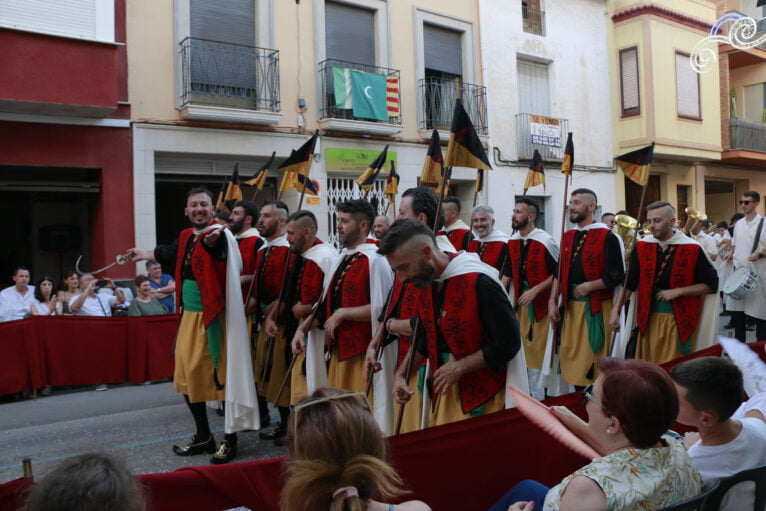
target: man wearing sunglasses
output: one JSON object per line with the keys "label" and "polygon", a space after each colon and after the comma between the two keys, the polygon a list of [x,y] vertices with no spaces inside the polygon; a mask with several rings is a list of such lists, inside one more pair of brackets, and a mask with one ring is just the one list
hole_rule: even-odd
{"label": "man wearing sunglasses", "polygon": [[729,296],[726,297],[726,309],[731,312],[735,330],[735,337],[744,343],[746,339],[746,316],[753,318],[756,326],[756,340],[766,339],[766,282],[762,282],[766,277],[766,233],[764,233],[764,217],[757,212],[760,205],[760,194],[755,191],[745,191],[741,197],[739,203],[745,216],[735,224],[732,239],[733,251],[723,257],[725,261],[732,261],[735,269],[749,265],[758,275],[760,281],[752,292],[742,300],[736,300]]}

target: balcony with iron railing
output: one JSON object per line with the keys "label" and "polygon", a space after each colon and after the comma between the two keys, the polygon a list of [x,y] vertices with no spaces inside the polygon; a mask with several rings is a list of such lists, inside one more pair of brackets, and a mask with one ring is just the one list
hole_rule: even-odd
{"label": "balcony with iron railing", "polygon": [[226,43],[189,37],[180,42],[180,54],[182,66],[182,76],[180,108],[185,118],[190,119],[239,122],[267,125],[275,123],[281,118],[279,92],[279,51],[271,49]]}
{"label": "balcony with iron railing", "polygon": [[426,77],[418,81],[421,111],[419,118],[419,131],[430,136],[430,131],[434,129],[445,132],[449,132],[454,112],[455,99],[460,99],[476,130],[479,135],[487,135],[488,131],[486,93],[486,87],[462,82],[458,79],[448,79],[436,77]]}
{"label": "balcony with iron railing", "polygon": [[538,35],[545,36],[545,12],[537,8],[526,5],[522,5],[522,19],[524,32]]}
{"label": "balcony with iron railing", "polygon": [[730,140],[729,141],[729,148],[725,148],[721,155],[721,160],[727,163],[740,165],[753,166],[763,168],[766,164],[766,124],[746,120],[733,117],[728,120]]}
{"label": "balcony with iron railing", "polygon": [[[400,88],[400,70],[335,59],[328,59],[319,63],[318,67],[319,99],[319,123],[322,128],[332,131],[351,132],[389,136],[398,133],[402,130],[402,122]],[[387,82],[386,102],[392,104],[386,108],[386,119],[368,117],[354,114],[362,111],[353,102],[341,104],[335,93],[336,87],[333,68],[344,70],[348,69],[385,77]],[[349,90],[348,84],[343,84],[345,93],[353,96],[353,84]],[[365,96],[370,97],[369,91],[365,90]]]}
{"label": "balcony with iron railing", "polygon": [[535,130],[533,134],[533,114],[525,113],[516,114],[517,142],[517,160],[531,160],[536,148],[540,153],[544,161],[561,161],[563,157],[568,129],[568,119],[544,117],[545,123],[536,123]]}

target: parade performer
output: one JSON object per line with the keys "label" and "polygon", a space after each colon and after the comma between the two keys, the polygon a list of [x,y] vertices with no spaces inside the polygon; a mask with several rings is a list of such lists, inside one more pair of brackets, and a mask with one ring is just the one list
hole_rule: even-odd
{"label": "parade performer", "polygon": [[468,250],[470,241],[474,239],[470,226],[464,222],[459,217],[461,210],[461,202],[457,197],[451,196],[443,197],[442,204],[442,215],[444,220],[443,224],[445,228],[437,234],[445,234],[454,247],[458,250]]}
{"label": "parade performer", "polygon": [[[569,220],[577,226],[565,232],[561,244],[560,273],[554,279],[549,304],[549,317],[556,322],[560,321],[559,297],[564,310],[559,355],[562,381],[577,386],[589,385],[597,375],[596,359],[606,355],[607,340],[611,335],[611,329],[608,324],[614,289],[621,284],[624,278],[624,266],[621,240],[605,224],[595,222],[593,217],[597,206],[597,196],[591,189],[579,188],[571,192],[569,206]],[[549,335],[547,351],[552,351],[553,336]]]}
{"label": "parade performer", "polygon": [[[433,374],[433,404],[430,423],[435,426],[499,411],[509,404],[504,391],[508,382],[526,391],[528,387],[523,352],[517,323],[508,298],[492,267],[481,262],[474,253],[447,254],[438,250],[432,230],[420,222],[405,219],[396,221],[381,242],[379,253],[385,255],[399,280],[410,283],[426,291],[417,309],[420,329],[412,367],[417,367],[427,358],[431,367],[436,368]],[[405,377],[406,364],[402,362],[395,376],[394,395],[398,403],[406,403],[414,394]]]}
{"label": "parade performer", "polygon": [[273,403],[279,411],[281,421],[269,432],[260,432],[261,438],[273,440],[283,437],[286,432],[289,409],[289,390],[283,393],[278,403],[276,398],[290,360],[290,355],[284,335],[285,325],[281,325],[278,336],[271,337],[266,333],[265,321],[275,307],[284,282],[284,277],[293,257],[289,253],[289,246],[285,232],[285,226],[288,213],[287,205],[279,201],[268,201],[261,206],[258,229],[265,240],[256,257],[254,282],[247,310],[254,311],[261,326],[256,343],[255,377],[261,406],[265,406],[264,400]]}
{"label": "parade performer", "polygon": [[508,288],[510,274],[510,269],[507,244],[510,238],[507,234],[494,228],[495,222],[493,208],[487,205],[477,205],[472,209],[471,218],[471,225],[476,237],[469,244],[468,252],[477,253],[482,261],[496,268],[505,288]]}
{"label": "parade performer", "polygon": [[[647,222],[652,234],[639,240],[631,256],[626,288],[622,293],[624,298],[615,302],[621,305],[627,302],[633,292],[637,294],[628,311],[625,329],[620,337],[622,347],[635,321],[639,330],[634,357],[660,364],[712,345],[717,331],[717,301],[718,275],[705,250],[701,245],[673,227],[676,221],[674,208],[667,202],[659,201],[647,206]],[[610,328],[619,331],[623,329],[620,320],[620,307],[615,306],[611,311]],[[624,355],[624,351],[617,351],[618,356]]]}
{"label": "parade performer", "polygon": [[552,237],[545,231],[535,227],[535,221],[541,208],[537,201],[528,197],[520,197],[516,201],[512,219],[512,225],[515,232],[508,243],[512,281],[511,299],[516,308],[532,392],[534,397],[540,399],[544,398],[544,389],[538,388],[536,384],[543,361],[550,323],[548,315],[548,301],[550,297],[550,290],[557,267],[559,255],[559,247]]}
{"label": "parade performer", "polygon": [[[232,210],[229,221],[229,226],[237,241],[242,259],[243,263],[242,275],[240,279],[243,290],[243,298],[245,298],[255,272],[255,262],[258,251],[264,242],[255,226],[258,222],[259,217],[257,205],[250,201],[241,200],[237,202]],[[248,327],[251,328],[251,318],[248,316]]]}
{"label": "parade performer", "polygon": [[[439,214],[438,207],[438,197],[432,188],[423,186],[420,186],[408,189],[403,193],[398,213],[396,219],[410,218],[424,223],[428,226],[433,227],[436,222],[436,215]],[[441,233],[436,236],[437,244],[440,250],[452,253],[458,252],[445,233]],[[439,225],[444,222],[440,218]]]}
{"label": "parade performer", "polygon": [[[183,395],[195,421],[196,431],[189,444],[180,447],[174,445],[173,450],[177,455],[184,456],[214,452],[211,462],[217,464],[229,462],[237,455],[237,432],[244,429],[258,429],[260,425],[252,371],[250,344],[247,335],[239,280],[242,263],[235,239],[229,230],[212,224],[214,211],[212,194],[204,188],[194,188],[187,194],[186,215],[193,226],[182,231],[178,240],[168,245],[159,245],[153,250],[141,250],[134,248],[129,251],[132,261],[155,260],[168,267],[175,263],[177,283],[181,283],[181,292],[177,294],[177,310],[181,315],[174,351],[175,355],[174,388]],[[217,450],[208,422],[205,401],[217,401],[226,399],[225,436]]]}

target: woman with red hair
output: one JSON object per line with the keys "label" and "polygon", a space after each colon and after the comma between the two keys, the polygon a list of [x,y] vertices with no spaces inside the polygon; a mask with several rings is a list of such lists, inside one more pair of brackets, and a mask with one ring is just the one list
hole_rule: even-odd
{"label": "woman with red hair", "polygon": [[586,404],[588,423],[584,422],[565,407],[554,407],[550,410],[571,430],[603,456],[566,477],[551,490],[533,481],[522,481],[493,506],[492,510],[529,511],[533,509],[594,511],[611,509],[630,510],[655,510],[683,501],[699,493],[703,483],[681,443],[665,434],[675,421],[679,407],[678,395],[668,374],[657,365],[641,360],[627,360],[603,358],[596,362],[601,372],[594,383],[583,390],[583,400]]}

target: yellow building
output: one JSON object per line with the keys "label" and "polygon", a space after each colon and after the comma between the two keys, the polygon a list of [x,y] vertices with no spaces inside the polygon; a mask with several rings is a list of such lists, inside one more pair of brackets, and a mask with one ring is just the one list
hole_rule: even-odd
{"label": "yellow building", "polygon": [[[129,42],[129,95],[132,105],[136,236],[138,247],[172,239],[185,222],[179,213],[188,187],[204,183],[215,190],[238,162],[241,177],[248,180],[276,151],[276,161],[265,188],[255,202],[276,198],[279,177],[275,167],[319,129],[321,139],[310,176],[320,182],[320,200],[303,206],[317,214],[321,237],[334,241],[334,204],[360,193],[353,181],[388,143],[390,160],[396,160],[400,191],[417,184],[432,128],[440,129],[445,144],[455,97],[462,97],[480,135],[487,135],[486,94],[481,75],[477,2],[458,0],[304,0],[295,2],[264,0],[177,0],[173,1],[127,0],[127,35]],[[344,103],[337,81],[351,75],[345,69],[364,71],[377,87],[382,77],[388,92],[386,110],[372,118],[361,102]],[[455,175],[457,186],[452,191],[471,198],[475,171],[464,169]],[[387,163],[371,195],[379,200],[379,212],[387,208],[382,192],[389,169]],[[282,196],[292,211],[298,206],[298,194],[292,191]],[[252,198],[252,189],[244,187],[245,198]],[[352,100],[359,90],[344,91]]]}
{"label": "yellow building", "polygon": [[[608,4],[608,15],[611,19],[610,40],[610,62],[611,76],[614,154],[619,155],[655,142],[654,160],[645,204],[658,200],[666,200],[675,206],[683,220],[685,207],[704,208],[704,179],[700,169],[703,162],[719,162],[721,153],[721,127],[718,73],[716,69],[706,74],[698,74],[690,67],[689,56],[696,43],[707,35],[717,16],[715,2],[706,0],[673,0],[646,2],[611,0]],[[634,217],[638,211],[641,189],[618,174],[616,194],[624,197],[625,209]]]}

